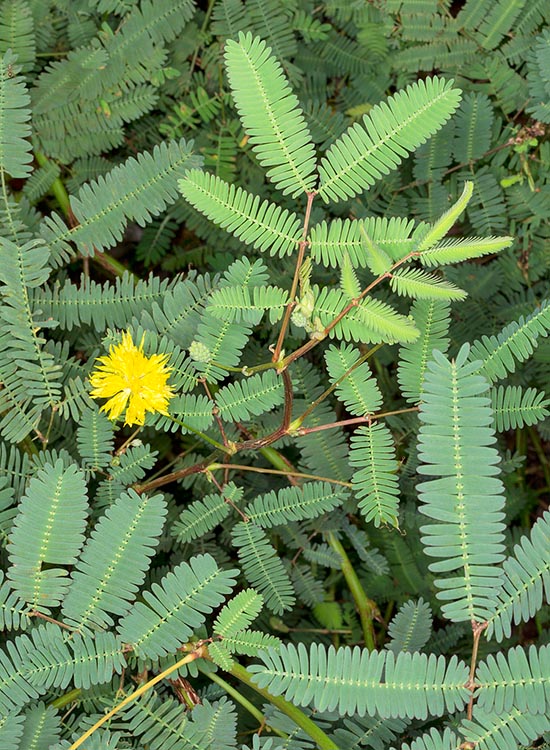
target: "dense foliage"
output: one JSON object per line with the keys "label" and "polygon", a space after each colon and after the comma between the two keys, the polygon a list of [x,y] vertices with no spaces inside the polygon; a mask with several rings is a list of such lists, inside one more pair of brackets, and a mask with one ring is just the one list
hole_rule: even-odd
{"label": "dense foliage", "polygon": [[550,352],[549,139],[550,11],[546,0],[391,0],[312,3],[308,0],[4,0],[0,5],[0,558],[0,750],[152,749],[349,750],[362,747],[425,750],[507,750],[550,741],[550,512]]}

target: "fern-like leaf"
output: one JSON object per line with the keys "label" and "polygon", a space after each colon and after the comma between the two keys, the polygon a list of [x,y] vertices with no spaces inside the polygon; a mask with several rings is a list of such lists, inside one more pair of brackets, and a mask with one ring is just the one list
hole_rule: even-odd
{"label": "fern-like leaf", "polygon": [[164,695],[160,698],[154,691],[129,704],[123,716],[125,730],[134,737],[139,737],[141,745],[149,750],[173,750],[184,747],[199,750],[233,750],[236,746],[236,715],[233,703],[225,699],[211,703],[206,699],[197,705],[186,717],[182,712],[181,702]]}
{"label": "fern-like leaf", "polygon": [[100,284],[84,277],[78,285],[67,280],[63,285],[56,284],[46,288],[34,291],[33,302],[45,315],[55,319],[62,329],[70,330],[82,324],[91,325],[99,332],[105,331],[108,327],[126,329],[134,317],[149,312],[155,304],[161,303],[170,292],[176,293],[185,283],[178,280],[176,284],[151,276],[147,279],[138,279],[126,272],[112,283]]}
{"label": "fern-like leaf", "polygon": [[236,503],[242,498],[243,490],[231,482],[224,486],[223,494],[218,493],[207,495],[201,499],[189,504],[182,512],[178,520],[174,523],[173,532],[180,543],[185,543],[205,535],[221,523],[230,513],[231,505]]}
{"label": "fern-like leaf", "polygon": [[131,643],[135,652],[139,655],[155,658],[173,653],[189,639],[195,629],[201,626],[205,620],[205,615],[209,614],[222,603],[235,584],[236,569],[220,570],[214,558],[208,554],[192,557],[188,562],[181,563],[166,575],[159,584],[153,584],[151,591],[143,592],[143,601],[135,604],[131,612],[124,617],[119,625],[118,632],[124,643]]}
{"label": "fern-like leaf", "polygon": [[20,75],[21,67],[16,64],[17,56],[9,49],[0,60],[0,169],[12,177],[25,178],[32,170],[29,164],[32,160],[31,129],[29,122],[31,116],[30,109],[30,99],[23,76]]}
{"label": "fern-like leaf", "polygon": [[281,614],[292,607],[295,601],[292,585],[280,558],[270,544],[263,530],[255,524],[248,522],[240,522],[233,528],[232,537],[233,544],[237,548],[240,561],[246,578],[265,598],[266,607],[276,614]]}
{"label": "fern-like leaf", "polygon": [[277,492],[273,491],[255,498],[244,510],[245,515],[252,522],[263,528],[270,528],[289,523],[293,521],[315,518],[338,507],[346,499],[346,493],[343,489],[335,487],[327,482],[308,482],[300,487],[289,487],[281,489]]}
{"label": "fern-like leaf", "polygon": [[249,419],[253,415],[261,415],[282,403],[284,399],[283,381],[272,369],[266,372],[258,373],[246,379],[234,382],[221,388],[216,394],[215,399],[221,418],[225,420],[244,421]]}
{"label": "fern-like leaf", "polygon": [[[370,297],[365,297],[359,304],[352,306],[348,313],[331,330],[329,335],[342,339],[359,341],[367,343],[384,341],[391,342],[397,341],[402,342],[414,341],[418,336],[418,332],[413,323],[405,316],[398,313],[389,305],[377,299]],[[350,301],[340,290],[324,287],[316,297],[313,315],[319,317],[321,323],[325,326],[329,325],[335,317],[347,307]]]}
{"label": "fern-like leaf", "polygon": [[507,712],[514,708],[530,714],[546,714],[550,703],[550,693],[547,676],[550,672],[550,646],[542,646],[538,648],[533,645],[528,650],[518,647],[509,649],[506,653],[500,652],[495,655],[489,655],[486,660],[479,663],[476,672],[477,706],[487,712],[495,711],[497,713]]}
{"label": "fern-like leaf", "polygon": [[439,477],[418,486],[423,505],[420,511],[437,522],[421,527],[426,554],[441,559],[429,565],[432,571],[441,573],[456,572],[454,576],[436,579],[437,597],[446,602],[442,608],[445,615],[453,621],[484,621],[496,611],[499,590],[502,586],[502,571],[499,564],[503,559],[503,486],[498,476],[499,453],[492,445],[495,441],[489,400],[484,394],[488,389],[488,383],[477,374],[479,363],[468,363],[469,346],[464,345],[455,360],[450,362],[438,351],[434,349],[433,360],[429,362],[424,382],[423,403],[420,410],[419,457],[423,462],[418,469],[419,473]]}
{"label": "fern-like leaf", "polygon": [[501,386],[491,391],[492,403],[492,409],[495,420],[495,427],[498,433],[505,430],[520,428],[526,425],[532,425],[542,420],[550,414],[550,402],[545,393],[534,388],[528,388],[524,390],[519,386]]}
{"label": "fern-like leaf", "polygon": [[480,750],[515,750],[518,746],[525,747],[550,729],[550,717],[544,715],[527,713],[515,707],[503,712],[487,712],[474,705],[472,720],[463,719],[460,726],[460,732],[466,742],[471,743]]}
{"label": "fern-like leaf", "polygon": [[271,54],[271,50],[264,41],[248,32],[239,34],[239,42],[228,40],[225,53],[226,68],[235,103],[245,129],[261,164],[270,167],[266,175],[285,194],[290,193],[294,198],[304,192],[311,192],[315,186],[315,152],[310,133],[296,96],[292,93],[279,64]]}
{"label": "fern-like leaf", "polygon": [[98,522],[73,572],[71,586],[63,604],[63,613],[66,622],[80,629],[110,627],[114,624],[110,614],[123,615],[128,611],[140,585],[143,581],[163,526],[166,509],[166,505],[161,495],[140,496],[132,489],[118,499]]}
{"label": "fern-like leaf", "polygon": [[[354,716],[353,720],[347,719],[342,720],[345,727],[337,727],[334,732],[334,737],[339,750],[356,750],[362,747],[367,747],[376,750],[384,750],[404,732],[407,726],[408,722],[401,719],[384,719],[366,716],[361,718]],[[455,750],[455,747],[447,749]]]}
{"label": "fern-like leaf", "polygon": [[287,255],[296,249],[301,238],[301,227],[302,223],[297,215],[267,200],[261,201],[260,197],[198,169],[189,172],[184,179],[179,181],[179,188],[184,197],[198,210],[217,224],[233,234],[243,242],[262,251],[269,250],[271,255]]}
{"label": "fern-like leaf", "polygon": [[421,253],[432,247],[447,234],[467,205],[473,193],[474,184],[470,181],[466,181],[462,193],[453,206],[452,206],[430,226],[426,230],[422,235],[416,250]]}
{"label": "fern-like leaf", "polygon": [[428,299],[461,300],[466,297],[466,292],[451,283],[431,274],[426,273],[419,269],[402,269],[391,274],[390,283],[392,290],[403,296],[407,296],[417,299]]}
{"label": "fern-like leaf", "polygon": [[[414,226],[414,221],[393,217],[389,219],[380,217],[371,217],[363,220],[335,219],[328,223],[324,221],[311,227],[309,238],[311,254],[314,260],[334,268],[340,265],[345,254],[348,255],[354,267],[368,267],[372,269],[374,260],[380,265],[380,260],[388,256],[394,260],[400,259],[412,249],[414,239],[410,236]],[[379,249],[378,257],[373,259],[372,245]]]}
{"label": "fern-like leaf", "polygon": [[452,88],[452,82],[435,77],[415,82],[383,103],[372,108],[368,115],[363,116],[363,125],[355,123],[331,146],[321,162],[319,170],[321,178],[319,192],[325,202],[332,200],[336,202],[359,194],[368,188],[384,175],[396,168],[408,154],[413,151],[446,122],[457,107],[460,99],[460,91]]}
{"label": "fern-like leaf", "polygon": [[335,391],[337,396],[344,404],[349,413],[356,416],[364,416],[368,414],[372,414],[378,410],[382,402],[382,395],[367,363],[356,364],[358,359],[355,347],[342,344],[338,347],[331,345],[327,351],[325,357],[331,382],[336,385]]}
{"label": "fern-like leaf", "polygon": [[472,93],[465,96],[455,117],[456,128],[453,149],[455,158],[458,163],[469,163],[482,157],[490,148],[494,113],[491,101],[485,94]]}
{"label": "fern-like leaf", "polygon": [[79,224],[70,230],[54,217],[45,219],[41,232],[54,255],[60,252],[72,252],[68,243],[75,242],[80,252],[88,256],[111,247],[121,240],[128,221],[133,221],[143,226],[177,200],[177,183],[185,174],[187,170],[200,165],[200,158],[192,155],[192,143],[186,143],[183,139],[179,142],[173,141],[155,146],[151,153],[145,152],[130,158],[122,165],[114,167],[107,175],[98,177],[96,181],[85,184],[80,190],[77,197],[71,198],[71,208]]}
{"label": "fern-like leaf", "polygon": [[509,638],[511,634],[511,625],[527,621],[539,611],[544,601],[550,604],[550,512],[546,511],[534,524],[530,536],[524,536],[514,548],[514,555],[506,559],[503,564],[504,578],[502,590],[499,592],[496,610],[489,620],[487,631],[488,638],[494,636],[498,641],[502,641],[503,637]]}
{"label": "fern-like leaf", "polygon": [[[19,746],[19,750],[32,749],[40,750],[53,747],[60,737],[61,731],[61,716],[53,706],[47,706],[40,702],[38,704],[28,709],[25,713],[25,719],[23,735]],[[17,747],[14,743],[13,748]]]}
{"label": "fern-like leaf", "polygon": [[432,618],[430,606],[421,598],[416,602],[410,601],[401,606],[398,612],[389,625],[388,632],[390,639],[386,647],[396,655],[401,652],[413,652],[420,651],[426,644],[430,638],[432,626]]}
{"label": "fern-like leaf", "polygon": [[419,259],[422,264],[429,267],[459,262],[499,252],[512,244],[514,238],[508,237],[470,237],[463,239],[453,239],[445,240],[421,252]]}
{"label": "fern-like leaf", "polygon": [[441,715],[446,711],[461,710],[468,700],[468,691],[464,686],[468,672],[467,665],[454,656],[446,663],[444,658],[417,652],[413,654],[401,652],[396,658],[391,651],[370,652],[366,649],[342,647],[337,650],[332,646],[328,648],[323,644],[312,643],[308,651],[302,642],[297,646],[283,644],[277,652],[271,649],[260,655],[264,665],[252,665],[248,668],[253,674],[253,681],[273,695],[283,695],[297,706],[313,705],[318,711],[337,710],[339,714],[378,715],[382,717],[423,718]]}
{"label": "fern-like leaf", "polygon": [[457,750],[460,746],[462,739],[447,727],[441,735],[434,727],[430,731],[423,734],[416,738],[411,744],[405,743],[401,744],[401,750]]}
{"label": "fern-like leaf", "polygon": [[359,500],[359,507],[367,521],[373,521],[376,527],[382,524],[397,525],[399,489],[397,474],[398,465],[395,453],[395,446],[391,433],[387,427],[379,422],[366,426],[361,426],[352,437],[352,446],[349,459],[350,465],[356,468],[352,477],[352,486]]}
{"label": "fern-like leaf", "polygon": [[271,323],[277,322],[282,316],[285,306],[288,302],[288,292],[278,287],[272,286],[257,286],[250,289],[243,286],[228,286],[216,290],[212,293],[207,308],[207,312],[217,318],[240,322],[241,320],[252,325],[257,325],[261,320],[265,311],[269,311],[269,319]]}
{"label": "fern-like leaf", "polygon": [[444,352],[450,343],[447,334],[450,321],[450,310],[448,302],[440,300],[416,300],[411,309],[411,314],[420,332],[419,338],[411,343],[403,344],[400,350],[397,377],[403,395],[409,403],[416,403],[422,398],[424,377],[429,359],[434,348]]}
{"label": "fern-like leaf", "polygon": [[77,688],[89,689],[92,685],[109,683],[114,672],[121,673],[126,666],[123,643],[111,631],[97,632],[93,638],[90,634],[68,633],[55,625],[47,624],[33,629],[28,638],[27,654],[24,672],[29,683],[41,691],[55,687],[66,688],[72,681]]}
{"label": "fern-like leaf", "polygon": [[74,565],[84,542],[84,535],[88,510],[84,474],[73,465],[65,468],[60,458],[54,465],[48,464],[32,479],[26,492],[21,501],[10,538],[9,552],[11,566],[8,571],[8,576],[16,593],[34,609],[49,614],[51,609],[60,603],[69,585],[68,571],[64,566]]}
{"label": "fern-like leaf", "polygon": [[263,597],[252,589],[247,589],[242,591],[238,594],[223,607],[214,624],[213,631],[215,634],[223,638],[237,634],[240,631],[245,629],[254,621],[261,611],[263,603]]}
{"label": "fern-like leaf", "polygon": [[23,630],[29,627],[31,621],[27,614],[28,612],[28,605],[13,591],[12,586],[4,579],[4,573],[0,570],[0,630]]}
{"label": "fern-like leaf", "polygon": [[114,432],[113,423],[97,407],[86,409],[82,414],[77,432],[76,439],[79,453],[82,459],[83,466],[90,467],[94,470],[109,466],[114,448]]}
{"label": "fern-like leaf", "polygon": [[481,360],[480,373],[492,383],[497,380],[503,378],[509,373],[515,372],[517,362],[523,362],[530,356],[539,344],[538,337],[546,337],[550,332],[550,300],[544,300],[538,308],[530,315],[525,318],[521,315],[518,320],[509,324],[496,336],[484,336],[472,345],[470,360]]}

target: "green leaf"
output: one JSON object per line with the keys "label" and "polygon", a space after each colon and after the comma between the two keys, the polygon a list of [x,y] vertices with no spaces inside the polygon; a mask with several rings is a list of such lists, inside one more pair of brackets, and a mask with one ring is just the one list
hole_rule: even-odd
{"label": "green leaf", "polygon": [[465,209],[473,193],[474,182],[466,181],[461,195],[453,206],[449,209],[421,236],[421,239],[416,249],[418,253],[422,253],[431,248],[448,233],[460,215]]}
{"label": "green leaf", "polygon": [[544,601],[550,604],[550,512],[546,511],[533,525],[530,535],[521,537],[520,542],[514,546],[514,554],[505,560],[503,566],[504,574],[503,587],[499,592],[496,610],[488,622],[487,635],[490,639],[493,635],[499,641],[510,637],[512,623],[518,624],[529,620],[539,611]]}
{"label": "green leaf", "polygon": [[438,300],[416,300],[411,309],[411,314],[420,332],[419,338],[411,343],[404,343],[399,350],[399,359],[397,371],[397,378],[403,395],[408,402],[414,404],[421,400],[423,391],[423,382],[428,362],[434,348],[444,352],[450,343],[447,334],[450,321],[450,309],[448,301]]}
{"label": "green leaf", "polygon": [[184,197],[198,210],[210,219],[245,243],[263,251],[269,250],[271,255],[285,256],[297,249],[302,234],[302,222],[297,215],[267,200],[261,201],[260,197],[201,170],[195,169],[189,171],[184,179],[179,181],[179,188]]}
{"label": "green leaf", "polygon": [[432,624],[432,616],[429,604],[421,598],[416,602],[409,601],[402,605],[396,615],[389,624],[388,633],[390,640],[385,646],[396,655],[401,652],[407,652],[412,653],[421,650],[426,644],[431,636]]}
{"label": "green leaf", "polygon": [[498,432],[511,429],[521,428],[526,425],[532,425],[541,421],[550,414],[550,402],[545,393],[534,388],[523,389],[519,386],[501,386],[491,389],[492,409],[495,420],[495,427]]}
{"label": "green leaf", "polygon": [[315,518],[338,507],[345,499],[347,495],[346,491],[327,482],[307,482],[300,487],[288,487],[262,495],[257,496],[244,510],[246,517],[252,522],[263,528],[270,528],[299,520]]}
{"label": "green leaf", "polygon": [[76,197],[71,197],[71,208],[79,224],[70,230],[54,215],[43,222],[41,234],[54,254],[65,251],[71,253],[69,242],[75,242],[80,252],[88,256],[112,247],[122,239],[128,221],[133,221],[142,226],[164,211],[167,206],[175,202],[178,196],[177,188],[178,180],[184,176],[187,170],[200,165],[200,159],[192,154],[192,142],[188,143],[184,139],[178,141],[163,142],[153,148],[152,152],[144,152],[127,159],[125,163],[115,167],[107,174],[83,186]]}
{"label": "green leaf", "polygon": [[463,290],[435,275],[426,273],[419,269],[401,269],[391,274],[390,279],[390,285],[393,291],[402,296],[408,296],[417,299],[463,300],[467,295]]}
{"label": "green leaf", "polygon": [[398,466],[393,438],[388,428],[383,424],[376,422],[367,426],[360,426],[352,437],[352,446],[349,459],[350,465],[356,468],[352,476],[352,485],[355,493],[359,499],[359,508],[367,521],[373,521],[375,526],[386,524],[398,527],[398,513],[399,491],[397,472]]}
{"label": "green leaf", "polygon": [[161,495],[140,496],[130,488],[108,509],[96,525],[72,574],[71,586],[63,604],[64,621],[80,629],[112,627],[113,621],[110,614],[123,615],[129,610],[148,569],[163,526],[166,513],[166,504]]}
{"label": "green leaf", "polygon": [[484,711],[500,713],[515,709],[532,714],[547,714],[550,706],[550,692],[548,688],[548,676],[550,672],[550,646],[537,647],[532,644],[528,650],[518,647],[509,649],[506,653],[500,652],[494,655],[490,654],[486,659],[478,664],[475,678],[476,686],[477,706]]}
{"label": "green leaf", "polygon": [[380,276],[388,271],[392,265],[392,260],[376,243],[367,233],[363,225],[361,223],[360,229],[363,239],[366,252],[366,262],[371,272],[376,276]]}
{"label": "green leaf", "polygon": [[259,415],[269,411],[283,402],[284,398],[284,390],[282,378],[276,374],[274,370],[264,372],[253,375],[249,378],[234,382],[219,389],[215,397],[220,416],[223,420],[246,421],[253,415]]}
{"label": "green leaf", "polygon": [[374,107],[363,118],[363,124],[355,123],[331,146],[321,162],[319,170],[321,178],[319,193],[325,202],[331,200],[336,202],[360,194],[384,175],[395,169],[409,153],[413,151],[446,122],[457,107],[460,99],[460,90],[452,88],[452,82],[434,77],[413,83],[384,102]]}
{"label": "green leaf", "polygon": [[0,170],[15,178],[24,178],[29,175],[32,170],[30,163],[32,162],[31,127],[29,123],[31,117],[30,106],[30,99],[25,82],[24,77],[20,75],[21,66],[16,65],[17,57],[11,50],[7,50],[0,60]]}
{"label": "green leaf", "polygon": [[82,413],[77,431],[76,440],[83,465],[96,470],[110,465],[114,448],[114,429],[113,424],[104,413],[100,412],[97,406],[93,408],[87,408]]}
{"label": "green leaf", "polygon": [[513,241],[513,237],[491,237],[485,238],[470,237],[463,239],[452,239],[446,240],[420,253],[419,259],[422,264],[429,267],[459,262],[496,253],[510,246]]}
{"label": "green leaf", "polygon": [[479,372],[491,382],[504,378],[509,373],[516,372],[516,363],[525,361],[539,345],[538,337],[546,337],[550,332],[550,300],[545,299],[540,304],[528,317],[520,316],[517,321],[510,323],[496,336],[483,336],[473,343],[470,356],[471,360],[481,360]]}
{"label": "green leaf", "polygon": [[206,534],[220,524],[231,512],[230,502],[235,504],[241,499],[243,492],[242,488],[237,487],[232,481],[224,486],[223,494],[217,493],[208,495],[189,504],[181,513],[178,520],[173,524],[173,532],[180,543],[187,543]]}
{"label": "green leaf", "polygon": [[253,675],[253,681],[262,688],[267,688],[272,695],[282,695],[297,706],[312,706],[320,712],[337,710],[340,715],[366,714],[387,717],[405,717],[421,719],[463,709],[470,695],[464,685],[467,679],[468,667],[454,656],[447,662],[441,657],[419,653],[400,653],[396,658],[391,651],[370,651],[356,647],[327,648],[324,644],[312,643],[308,651],[302,642],[297,646],[282,644],[278,652],[271,649],[261,654],[262,664],[253,664],[248,669]]}
{"label": "green leaf", "polygon": [[75,564],[83,544],[88,512],[84,474],[74,465],[65,468],[60,458],[54,465],[48,463],[31,480],[25,494],[22,498],[10,537],[9,552],[11,566],[8,570],[8,577],[16,593],[34,609],[49,614],[52,607],[59,605],[69,586],[68,571],[67,567]]}
{"label": "green leaf", "polygon": [[241,631],[246,629],[257,617],[262,610],[263,602],[263,597],[252,589],[245,589],[238,594],[224,606],[214,623],[213,629],[213,633],[223,638],[235,635]]}
{"label": "green leaf", "polygon": [[171,654],[187,641],[196,629],[203,625],[207,615],[221,604],[234,586],[237,569],[220,570],[214,558],[209,554],[193,556],[188,563],[182,562],[166,575],[159,584],[153,584],[151,590],[143,592],[143,601],[137,602],[129,613],[123,618],[118,627],[119,636],[126,643],[131,643],[135,652],[139,655],[155,658]]}
{"label": "green leaf", "polygon": [[290,193],[294,198],[304,192],[312,192],[316,183],[315,165],[315,152],[312,140],[297,98],[292,92],[285,78],[281,67],[264,41],[249,32],[245,34],[240,31],[238,43],[229,39],[226,44],[225,57],[227,73],[236,106],[245,130],[262,166],[270,166],[266,176],[285,194]]}
{"label": "green leaf", "polygon": [[291,609],[295,601],[292,586],[281,560],[271,545],[262,529],[256,524],[248,522],[240,522],[232,529],[232,542],[237,549],[239,558],[246,578],[265,598],[266,607],[276,614],[281,614],[285,611]]}
{"label": "green leaf", "polygon": [[380,407],[382,402],[382,396],[369,366],[365,361],[357,366],[358,352],[353,346],[342,344],[338,348],[334,345],[329,346],[325,354],[326,363],[330,379],[333,384],[338,383],[335,392],[340,401],[344,404],[349,413],[356,416],[364,416],[375,413]]}
{"label": "green leaf", "polygon": [[454,572],[453,576],[436,579],[437,597],[446,603],[442,608],[444,615],[455,622],[468,621],[482,622],[493,615],[496,610],[499,592],[503,585],[501,563],[504,557],[503,486],[498,476],[499,453],[493,446],[495,440],[490,402],[485,394],[488,389],[487,381],[477,374],[480,362],[468,363],[469,345],[463,345],[455,360],[449,361],[435,349],[424,379],[423,402],[419,414],[422,425],[419,432],[418,452],[421,463],[417,472],[438,478],[417,485],[422,504],[420,511],[436,522],[421,527],[426,554],[439,560],[430,564],[430,570],[440,573]]}

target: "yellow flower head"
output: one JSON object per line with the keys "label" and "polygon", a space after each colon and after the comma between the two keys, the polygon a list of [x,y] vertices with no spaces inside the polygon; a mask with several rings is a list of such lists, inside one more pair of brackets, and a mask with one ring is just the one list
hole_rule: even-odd
{"label": "yellow flower head", "polygon": [[125,425],[144,425],[146,411],[156,412],[167,415],[168,400],[175,395],[167,380],[172,369],[166,366],[168,355],[155,354],[150,357],[145,356],[142,350],[143,338],[138,348],[134,343],[130,332],[124,332],[120,344],[110,347],[109,355],[97,358],[100,363],[89,378],[92,386],[91,396],[95,398],[109,398],[100,410],[108,412],[108,417],[113,420],[119,417],[127,406]]}

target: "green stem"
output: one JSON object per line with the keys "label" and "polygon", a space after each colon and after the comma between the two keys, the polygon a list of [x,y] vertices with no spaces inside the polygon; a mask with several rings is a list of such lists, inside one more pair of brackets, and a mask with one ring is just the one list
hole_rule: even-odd
{"label": "green stem", "polygon": [[241,374],[247,376],[270,369],[277,369],[277,364],[270,361],[259,365],[251,366],[243,365],[245,366],[236,367],[228,366],[213,360],[210,364],[227,372],[232,372]]}
{"label": "green stem", "polygon": [[260,449],[260,454],[277,469],[285,473],[293,473],[293,467],[289,465],[289,462],[274,448],[268,446]]}
{"label": "green stem", "polygon": [[[50,189],[52,193],[57,200],[60,207],[66,217],[71,216],[72,214],[69,196],[63,182],[60,177],[57,177],[51,185]],[[47,166],[50,162],[50,161],[46,155],[35,149],[34,155],[36,160],[41,167]]]}
{"label": "green stem", "polygon": [[56,709],[60,709],[70,704],[79,698],[82,692],[80,688],[76,688],[60,696],[49,704],[51,706]]}
{"label": "green stem", "polygon": [[[516,429],[516,452],[522,456],[526,456],[527,450],[527,435],[525,429]],[[517,473],[521,485],[525,484],[525,466],[524,464],[518,468]]]}
{"label": "green stem", "polygon": [[318,750],[338,750],[337,745],[307,716],[298,708],[281,696],[273,696],[265,689],[260,687],[251,680],[251,676],[244,667],[239,664],[235,663],[229,673],[248,686],[272,704],[286,715],[317,743]]}
{"label": "green stem", "polygon": [[[249,712],[258,722],[261,727],[268,725],[266,718],[262,713],[253,703],[246,698],[235,688],[217,674],[211,671],[207,671],[198,664],[198,669],[201,673],[220,686]],[[271,728],[277,734],[282,737],[287,737],[287,735],[279,730]]]}
{"label": "green stem", "polygon": [[191,84],[191,79],[195,66],[198,56],[199,51],[202,43],[201,41],[202,37],[206,30],[214,5],[214,0],[209,0],[208,5],[201,28],[199,34],[197,44],[194,51],[190,66],[189,75],[189,80],[187,88],[187,91],[189,91]]}
{"label": "green stem", "polygon": [[227,447],[221,443],[210,437],[204,433],[192,427],[186,423],[170,415],[170,419],[175,423],[182,427],[189,432],[193,433],[223,452],[227,454]]}
{"label": "green stem", "polygon": [[342,559],[341,569],[356,605],[360,618],[365,644],[369,651],[375,650],[375,637],[373,621],[373,616],[377,609],[376,605],[372,600],[368,598],[363,588],[348,556],[339,540],[330,532],[327,537],[330,546],[339,554]]}

